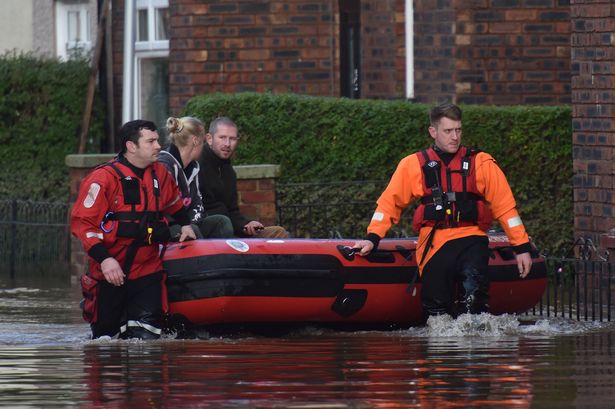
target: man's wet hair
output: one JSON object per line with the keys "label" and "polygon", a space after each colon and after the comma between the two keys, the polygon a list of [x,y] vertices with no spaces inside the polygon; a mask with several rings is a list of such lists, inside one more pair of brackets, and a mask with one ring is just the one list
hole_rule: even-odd
{"label": "man's wet hair", "polygon": [[431,109],[430,116],[430,120],[431,126],[436,126],[440,120],[444,117],[453,120],[457,121],[461,121],[462,117],[462,112],[460,108],[456,105],[450,102],[439,104],[439,105]]}
{"label": "man's wet hair", "polygon": [[146,120],[134,120],[125,123],[119,130],[119,138],[121,149],[122,154],[126,153],[126,143],[131,140],[133,143],[138,144],[138,140],[140,136],[140,130],[145,129],[152,131],[157,131],[157,128],[154,122]]}

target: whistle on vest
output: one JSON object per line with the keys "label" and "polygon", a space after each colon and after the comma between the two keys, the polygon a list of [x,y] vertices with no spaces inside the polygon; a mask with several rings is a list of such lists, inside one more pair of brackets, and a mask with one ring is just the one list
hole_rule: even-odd
{"label": "whistle on vest", "polygon": [[152,244],[152,237],[153,229],[152,227],[148,227],[147,230],[147,244],[150,245]]}

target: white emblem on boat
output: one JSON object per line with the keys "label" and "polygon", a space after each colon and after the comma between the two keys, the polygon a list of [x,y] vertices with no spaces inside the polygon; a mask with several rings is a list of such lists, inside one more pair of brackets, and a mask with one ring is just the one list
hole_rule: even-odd
{"label": "white emblem on boat", "polygon": [[248,244],[242,241],[238,240],[226,240],[227,245],[228,245],[235,250],[241,252],[246,252],[250,249],[249,248]]}

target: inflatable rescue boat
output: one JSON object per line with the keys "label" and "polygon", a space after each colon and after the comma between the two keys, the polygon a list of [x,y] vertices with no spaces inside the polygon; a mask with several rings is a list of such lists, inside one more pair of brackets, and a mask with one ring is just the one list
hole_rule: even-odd
{"label": "inflatable rescue boat", "polygon": [[[415,258],[416,238],[382,239],[378,249],[367,257],[355,255],[350,247],[354,241],[339,239],[218,239],[199,240],[170,244],[163,255],[164,265],[168,272],[168,297],[171,316],[190,326],[204,326],[252,324],[317,324],[365,327],[404,327],[422,323],[422,311],[420,299],[421,283]],[[491,256],[489,268],[490,290],[490,312],[494,314],[526,312],[539,302],[547,285],[545,260],[535,251],[533,255],[533,267],[525,279],[519,277],[513,251],[505,235],[491,234],[490,239]]]}

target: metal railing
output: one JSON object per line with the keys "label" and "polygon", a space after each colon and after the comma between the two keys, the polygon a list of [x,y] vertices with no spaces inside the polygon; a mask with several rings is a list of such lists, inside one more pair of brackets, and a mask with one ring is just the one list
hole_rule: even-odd
{"label": "metal railing", "polygon": [[0,271],[4,272],[8,271],[12,278],[18,268],[21,271],[33,268],[38,270],[49,268],[55,265],[66,265],[70,259],[70,240],[68,226],[68,211],[69,205],[64,203],[54,203],[17,200],[0,200]]}
{"label": "metal railing", "polygon": [[[608,254],[596,248],[590,240],[579,239],[575,245],[575,254],[560,258],[550,256],[546,257],[548,280],[548,285],[541,302],[526,314],[535,317],[559,317],[577,320],[611,321],[615,315],[613,300],[615,292],[615,264],[608,261]],[[66,266],[70,259],[70,238],[68,226],[69,205],[64,203],[51,203],[15,200],[0,200],[0,271],[14,273],[30,268],[51,269],[54,265]],[[358,182],[347,189],[344,184],[328,184],[317,186],[302,185],[282,186],[282,199],[301,197],[301,203],[278,201],[279,222],[290,230],[295,237],[362,237],[374,204],[363,197],[369,189],[382,189],[373,182]],[[317,203],[305,188],[317,190],[316,196],[323,202]],[[403,230],[398,230],[397,236],[407,236]],[[346,195],[339,193],[339,186],[342,185]],[[402,225],[408,225],[407,216]]]}
{"label": "metal railing", "polygon": [[[276,191],[278,224],[284,226],[290,233],[294,237],[329,238],[354,238],[363,237],[375,207],[375,202],[381,192],[386,186],[387,180],[372,180],[370,181],[352,181],[342,182],[277,184]],[[391,234],[397,236],[407,236],[406,231],[396,225]],[[398,226],[410,226],[406,215],[411,213],[409,208],[402,216],[403,222]]]}
{"label": "metal railing", "polygon": [[609,255],[605,250],[597,248],[590,239],[579,238],[575,243],[574,251],[577,257],[546,257],[548,280],[547,288],[540,303],[533,308],[528,314],[550,317],[560,317],[582,321],[612,321],[615,311],[613,296],[615,292],[615,263],[609,261]]}

